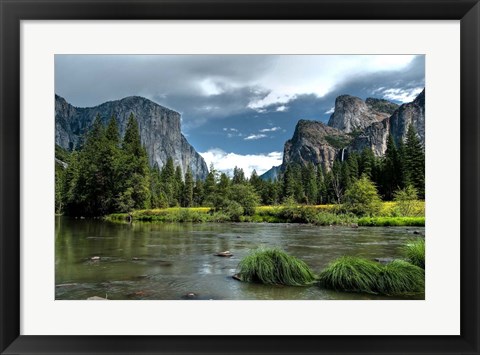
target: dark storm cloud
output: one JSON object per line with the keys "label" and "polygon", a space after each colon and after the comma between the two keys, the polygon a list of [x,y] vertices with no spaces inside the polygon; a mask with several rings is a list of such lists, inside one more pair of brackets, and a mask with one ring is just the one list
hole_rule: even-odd
{"label": "dark storm cloud", "polygon": [[227,90],[233,87],[244,86],[270,67],[272,57],[260,56],[227,56],[223,55],[207,56],[144,55],[140,56],[134,55],[126,56],[108,55],[55,55],[55,91],[76,106],[94,106],[106,101],[133,95],[162,98],[176,96],[177,100],[183,96],[187,101],[193,96],[204,96],[209,93],[204,89],[210,87],[214,89]]}

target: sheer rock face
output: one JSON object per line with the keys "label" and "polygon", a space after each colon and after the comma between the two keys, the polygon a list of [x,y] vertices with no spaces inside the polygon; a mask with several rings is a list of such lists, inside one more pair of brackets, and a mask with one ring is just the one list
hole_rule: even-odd
{"label": "sheer rock face", "polygon": [[381,122],[374,123],[368,127],[360,134],[355,138],[348,148],[348,151],[361,151],[366,148],[370,148],[376,156],[382,156],[385,154],[388,135],[391,134],[395,142],[404,141],[410,124],[414,126],[421,143],[425,145],[425,88],[413,102],[407,103],[400,106],[392,115]]}
{"label": "sheer rock face", "polygon": [[368,104],[360,98],[348,95],[343,95],[336,98],[335,105],[335,110],[329,119],[328,126],[333,127],[348,133],[361,131],[372,124],[381,121],[390,116],[389,112],[382,112],[376,110],[378,109],[383,109],[387,111],[391,110],[391,105],[387,105],[388,101],[375,99],[368,99]]}
{"label": "sheer rock face", "polygon": [[401,105],[390,118],[390,132],[393,136],[394,139],[397,143],[400,139],[404,140],[406,137],[409,124],[413,125],[422,144],[425,145],[425,88],[413,102]]}
{"label": "sheer rock face", "polygon": [[[337,98],[335,112],[330,119],[328,126],[320,122],[301,120],[297,123],[293,137],[285,143],[284,152],[284,158],[281,168],[283,172],[287,164],[294,163],[305,165],[311,161],[314,165],[320,164],[325,171],[329,171],[333,165],[335,159],[342,159],[342,155],[347,156],[348,152],[360,152],[366,148],[372,149],[375,156],[379,157],[385,154],[388,136],[391,133],[396,142],[405,139],[409,124],[412,123],[416,130],[422,144],[425,144],[425,90],[423,90],[414,101],[399,106],[386,100],[378,99],[368,99],[364,102],[360,99],[345,95]],[[338,112],[343,112],[343,114],[335,116]],[[334,121],[341,116],[342,120]],[[337,126],[345,128],[339,130]]]}
{"label": "sheer rock face", "polygon": [[331,127],[317,121],[301,120],[297,123],[293,137],[285,143],[282,167],[285,168],[288,163],[295,163],[305,165],[310,162],[316,165],[320,164],[325,171],[329,171],[332,167],[335,159],[341,150],[341,146],[345,146],[351,141],[351,137],[338,129]]}
{"label": "sheer rock face", "polygon": [[195,178],[205,179],[208,172],[207,166],[204,160],[188,142],[181,132],[180,123],[180,114],[142,97],[128,97],[121,100],[107,102],[95,107],[85,108],[78,108],[71,105],[64,99],[55,95],[55,139],[57,144],[67,149],[73,149],[79,145],[85,132],[91,127],[98,113],[106,125],[112,114],[116,116],[119,125],[120,135],[124,135],[129,116],[132,112],[138,123],[142,143],[146,148],[151,166],[156,163],[161,168],[166,162],[169,157],[173,158],[174,166],[180,166],[183,175],[190,165]]}

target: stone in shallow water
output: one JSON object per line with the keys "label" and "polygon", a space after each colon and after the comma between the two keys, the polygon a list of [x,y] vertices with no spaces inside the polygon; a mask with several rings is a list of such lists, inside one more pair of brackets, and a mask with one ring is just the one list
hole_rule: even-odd
{"label": "stone in shallow water", "polygon": [[108,300],[107,298],[103,298],[98,296],[91,296],[93,297],[88,297],[87,300]]}
{"label": "stone in shallow water", "polygon": [[234,255],[229,251],[228,250],[226,251],[220,252],[215,254],[216,256],[223,257],[231,257]]}

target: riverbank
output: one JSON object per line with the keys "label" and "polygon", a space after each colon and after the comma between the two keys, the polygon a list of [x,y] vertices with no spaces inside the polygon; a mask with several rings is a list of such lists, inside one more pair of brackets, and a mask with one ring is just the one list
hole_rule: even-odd
{"label": "riverbank", "polygon": [[351,226],[425,226],[424,202],[419,202],[414,216],[398,216],[396,202],[383,202],[378,216],[370,217],[359,217],[343,209],[341,205],[296,205],[258,206],[253,215],[240,215],[228,210],[215,210],[209,207],[198,207],[182,208],[178,207],[159,209],[137,210],[130,213],[118,213],[109,215],[104,218],[109,221],[129,223],[135,221],[163,223],[179,223],[190,222],[194,223],[213,222],[242,222],[265,223],[305,223],[322,226],[336,225]]}

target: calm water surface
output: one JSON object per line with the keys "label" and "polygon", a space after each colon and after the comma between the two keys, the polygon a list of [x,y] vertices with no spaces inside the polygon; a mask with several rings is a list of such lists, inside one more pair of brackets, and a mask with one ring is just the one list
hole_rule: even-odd
{"label": "calm water surface", "polygon": [[[55,248],[56,256],[55,291],[56,299],[84,299],[94,296],[130,300],[139,299],[172,300],[185,299],[187,294],[192,292],[197,295],[195,299],[215,300],[332,299],[387,299],[386,297],[329,291],[316,286],[304,287],[271,286],[243,283],[232,279],[239,261],[253,249],[260,247],[277,247],[303,260],[317,273],[335,258],[345,255],[359,256],[369,258],[399,257],[401,245],[414,236],[413,231],[424,233],[424,228],[392,227],[320,227],[305,225],[281,224],[237,224],[233,223],[167,224],[136,223],[132,225],[120,224],[94,220],[77,220],[56,216],[56,233]],[[214,253],[230,250],[235,256],[228,258],[215,256]],[[412,298],[423,299],[425,295],[419,295]]]}

